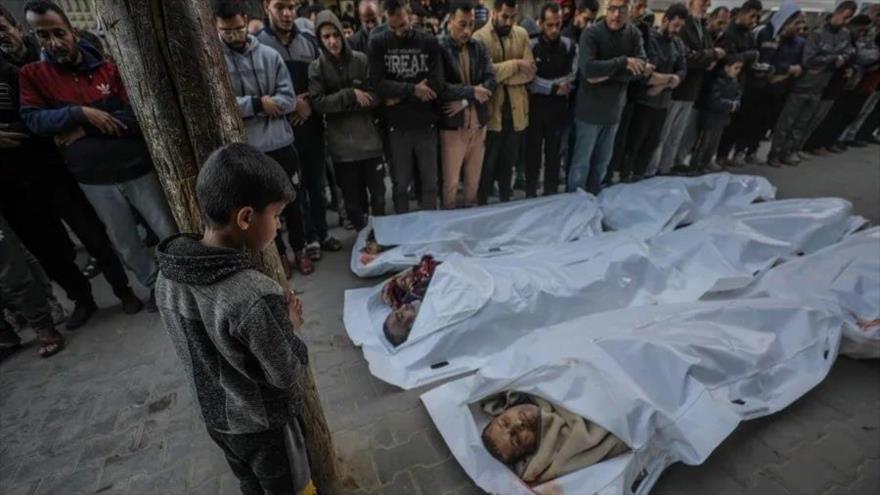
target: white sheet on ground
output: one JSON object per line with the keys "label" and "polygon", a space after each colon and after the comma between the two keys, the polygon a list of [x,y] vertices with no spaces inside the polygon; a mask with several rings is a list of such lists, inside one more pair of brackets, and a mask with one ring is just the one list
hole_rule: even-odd
{"label": "white sheet on ground", "polygon": [[720,211],[742,207],[757,201],[768,201],[775,198],[776,189],[764,177],[723,172],[695,177],[657,177],[630,184],[619,184],[605,189],[599,194],[598,201],[604,217],[603,222],[609,230],[629,230],[644,237],[648,237],[700,220]]}
{"label": "white sheet on ground", "polygon": [[713,291],[741,289],[780,260],[800,252],[810,252],[838,241],[858,222],[850,218],[851,204],[838,198],[777,201],[752,205],[730,215],[718,215],[644,242],[626,232],[609,233],[527,253],[491,258],[451,257],[437,268],[420,308],[408,340],[394,349],[383,336],[382,325],[391,309],[380,300],[383,283],[371,288],[350,290],[345,292],[344,323],[351,341],[362,347],[372,375],[406,389],[477,369],[512,342],[539,327],[598,312],[627,307],[694,301]]}
{"label": "white sheet on ground", "polygon": [[[699,465],[742,421],[775,413],[792,403],[824,379],[834,361],[840,340],[842,320],[834,312],[806,307],[795,301],[770,298],[668,305],[604,312],[537,330],[496,356],[474,375],[450,382],[424,394],[422,399],[434,423],[460,465],[483,490],[499,494],[611,494],[648,493],[664,469],[675,462]],[[531,488],[525,485],[510,469],[489,455],[479,436],[489,420],[474,404],[495,393],[510,390],[533,394],[560,405],[602,426],[631,447],[633,451]]]}
{"label": "white sheet on ground", "polygon": [[840,242],[808,255],[791,260],[770,270],[748,288],[725,297],[768,297],[792,299],[816,306],[825,302],[835,309],[845,321],[841,354],[856,358],[880,358],[880,227],[875,227],[846,237]]}
{"label": "white sheet on ground", "polygon": [[[416,263],[423,254],[430,254],[441,261],[454,253],[475,257],[495,256],[510,253],[536,245],[552,245],[602,233],[601,214],[594,196],[585,192],[569,193],[468,209],[429,211],[421,211],[399,215],[372,217],[369,226],[359,233],[352,250],[350,265],[352,271],[359,277],[370,277],[403,270]],[[361,261],[361,254],[371,230],[380,245],[393,247],[381,253],[365,266]]]}

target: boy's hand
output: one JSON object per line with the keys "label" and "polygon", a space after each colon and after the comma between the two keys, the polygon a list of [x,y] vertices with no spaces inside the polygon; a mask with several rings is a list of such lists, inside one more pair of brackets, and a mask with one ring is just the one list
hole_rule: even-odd
{"label": "boy's hand", "polygon": [[302,301],[290,290],[288,290],[287,295],[288,309],[289,317],[293,325],[295,330],[301,329],[304,323]]}

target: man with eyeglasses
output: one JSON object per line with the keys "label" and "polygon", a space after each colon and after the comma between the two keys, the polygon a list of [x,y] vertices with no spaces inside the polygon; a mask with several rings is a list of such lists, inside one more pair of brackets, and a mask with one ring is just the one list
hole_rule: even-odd
{"label": "man with eyeglasses", "polygon": [[[223,50],[228,72],[240,115],[244,121],[249,144],[276,160],[290,177],[297,189],[297,197],[285,209],[283,213],[287,226],[290,245],[294,252],[294,264],[304,276],[314,272],[314,266],[305,253],[306,242],[300,191],[300,160],[293,146],[294,133],[286,116],[294,111],[297,101],[288,70],[280,54],[247,32],[248,20],[241,3],[234,0],[221,0],[215,3],[214,14],[215,24],[223,44]],[[283,239],[279,236],[275,240],[284,264],[289,263]]]}
{"label": "man with eyeglasses", "polygon": [[637,27],[627,22],[629,18],[629,0],[607,0],[605,19],[584,31],[579,44],[579,75],[580,81],[575,109],[575,140],[567,187],[570,192],[584,187],[593,194],[598,193],[612,155],[615,135],[625,101],[626,88],[630,81],[647,75],[646,58],[642,37]]}

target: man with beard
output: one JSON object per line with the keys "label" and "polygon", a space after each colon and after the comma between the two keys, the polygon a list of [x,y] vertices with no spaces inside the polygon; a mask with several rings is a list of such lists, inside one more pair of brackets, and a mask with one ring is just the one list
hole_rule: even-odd
{"label": "man with beard", "polygon": [[627,151],[622,175],[631,172],[636,180],[643,178],[661,140],[661,132],[672,97],[672,92],[680,83],[686,74],[684,48],[677,36],[688,16],[687,8],[681,2],[670,6],[665,13],[659,29],[650,29],[648,37],[645,41],[649,61],[654,67],[650,76],[635,94],[635,104],[632,120],[626,140]]}
{"label": "man with beard", "polygon": [[151,159],[137,120],[131,108],[116,65],[104,59],[94,47],[82,41],[61,9],[51,1],[36,0],[26,3],[25,10],[28,22],[33,29],[45,55],[44,60],[23,66],[20,73],[20,114],[26,126],[35,134],[54,137],[71,172],[104,224],[114,247],[144,286],[152,289],[148,308],[155,310],[154,286],[157,274],[157,267],[152,253],[139,236],[132,209],[136,210],[159,237],[164,238],[176,232],[177,228],[152,165]]}
{"label": "man with beard", "polygon": [[569,126],[572,118],[569,105],[569,101],[577,71],[577,43],[560,36],[562,19],[559,4],[547,3],[542,8],[539,20],[542,34],[529,42],[537,64],[537,73],[529,88],[531,92],[530,103],[530,124],[527,130],[526,159],[526,197],[535,197],[542,163],[544,167],[543,196],[558,193],[560,158],[564,130]]}
{"label": "man with beard", "polygon": [[607,0],[605,19],[584,31],[579,44],[579,85],[575,113],[575,141],[568,179],[567,190],[572,192],[583,187],[595,195],[599,192],[609,163],[612,157],[615,135],[625,101],[627,86],[632,79],[644,76],[646,72],[645,53],[639,29],[627,22],[629,17],[629,0]]}
{"label": "man with beard", "polygon": [[528,125],[528,96],[527,85],[535,76],[535,63],[529,44],[528,34],[524,28],[516,25],[517,7],[516,0],[496,0],[491,21],[474,34],[474,38],[485,46],[493,65],[498,85],[490,101],[489,121],[486,142],[486,154],[483,164],[478,195],[478,204],[485,205],[497,180],[500,202],[509,201],[512,193],[511,182],[514,166],[518,161],[522,133]]}
{"label": "man with beard", "polygon": [[410,8],[407,0],[385,0],[384,8],[389,30],[371,36],[368,51],[371,85],[383,102],[391,154],[391,170],[394,206],[397,214],[409,212],[409,190],[413,168],[417,169],[421,179],[421,208],[426,209],[437,209],[437,116],[434,103],[444,84],[440,48],[436,38],[412,28],[410,21]]}
{"label": "man with beard", "polygon": [[846,0],[837,6],[826,23],[808,35],[804,48],[802,75],[794,81],[774,130],[771,147],[767,160],[774,159],[785,165],[795,166],[801,162],[796,154],[805,142],[810,125],[816,114],[822,94],[829,83],[835,71],[845,65],[854,51],[850,35],[845,25],[854,14],[857,7],[854,1]]}
{"label": "man with beard", "polygon": [[575,8],[571,22],[562,29],[561,35],[569,39],[576,44],[578,44],[582,31],[594,22],[599,9],[599,5],[597,0],[575,0]]}
{"label": "man with beard", "polygon": [[[249,144],[266,154],[280,164],[296,186],[300,184],[300,160],[293,146],[294,135],[287,117],[298,103],[292,85],[288,71],[280,54],[268,46],[261,44],[257,37],[246,34],[247,18],[240,3],[233,0],[222,0],[215,3],[214,14],[215,23],[223,45],[223,53],[240,115],[244,121]],[[301,194],[297,194],[296,199],[288,204],[283,212],[288,231],[288,239],[294,252],[294,265],[304,275],[311,274],[315,268],[305,251],[306,245]],[[282,236],[277,236],[275,241],[284,265],[289,264]]]}
{"label": "man with beard", "polygon": [[443,208],[454,208],[458,206],[457,199],[458,186],[463,175],[464,191],[464,207],[476,206],[477,195],[485,149],[486,126],[489,111],[487,103],[496,87],[495,75],[484,46],[472,39],[475,20],[473,3],[469,0],[452,0],[448,25],[448,34],[440,38],[440,44],[443,51],[443,61],[445,84],[441,99],[444,103],[444,115],[441,120],[440,142],[443,177]]}
{"label": "man with beard", "polygon": [[382,24],[382,20],[377,0],[362,0],[358,5],[357,12],[360,23],[360,29],[347,39],[349,46],[352,50],[359,51],[364,53],[368,50],[369,39],[374,29]]}
{"label": "man with beard", "polygon": [[26,36],[22,28],[6,9],[0,5],[0,157],[5,165],[0,168],[0,204],[9,222],[16,230],[23,243],[37,258],[48,275],[60,285],[75,304],[74,311],[67,319],[66,326],[69,331],[81,327],[97,310],[89,282],[75,263],[76,252],[63,223],[67,223],[90,253],[96,257],[98,265],[116,295],[123,303],[123,311],[133,315],[144,307],[130,287],[128,278],[101,221],[65,166],[63,158],[50,140],[31,134],[19,117],[19,68],[26,64],[39,61],[41,51],[32,36]]}
{"label": "man with beard", "polygon": [[259,42],[277,51],[281,56],[289,72],[297,99],[294,113],[291,118],[295,140],[294,145],[299,156],[301,178],[302,210],[305,224],[306,254],[312,262],[321,260],[321,251],[339,251],[342,247],[340,242],[328,233],[324,192],[326,166],[323,121],[322,116],[312,111],[308,90],[308,68],[310,63],[320,55],[320,49],[314,34],[307,32],[301,32],[294,23],[296,17],[294,0],[263,0],[263,8],[268,20],[262,32],[257,35]]}
{"label": "man with beard", "polygon": [[702,82],[707,72],[711,71],[727,53],[721,48],[716,48],[704,20],[710,0],[689,0],[687,4],[689,15],[679,36],[686,49],[686,58],[687,72],[683,82],[672,92],[672,100],[661,135],[661,143],[657,153],[657,169],[665,173],[682,164],[688,151],[681,143],[686,132],[694,132],[697,124],[696,112],[692,109],[702,86]]}

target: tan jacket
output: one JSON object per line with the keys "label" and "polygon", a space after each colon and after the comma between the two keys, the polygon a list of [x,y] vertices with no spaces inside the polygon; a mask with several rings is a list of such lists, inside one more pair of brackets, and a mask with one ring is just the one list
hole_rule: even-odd
{"label": "tan jacket", "polygon": [[484,45],[493,64],[498,85],[489,103],[489,112],[488,131],[500,131],[502,124],[502,110],[506,92],[510,97],[515,131],[522,131],[528,126],[529,102],[527,86],[532,79],[521,72],[514,61],[516,59],[524,59],[534,62],[534,58],[529,45],[529,39],[526,30],[518,26],[514,26],[509,36],[504,38],[504,45],[502,51],[502,43],[495,31],[491,21],[474,33],[473,38]]}

